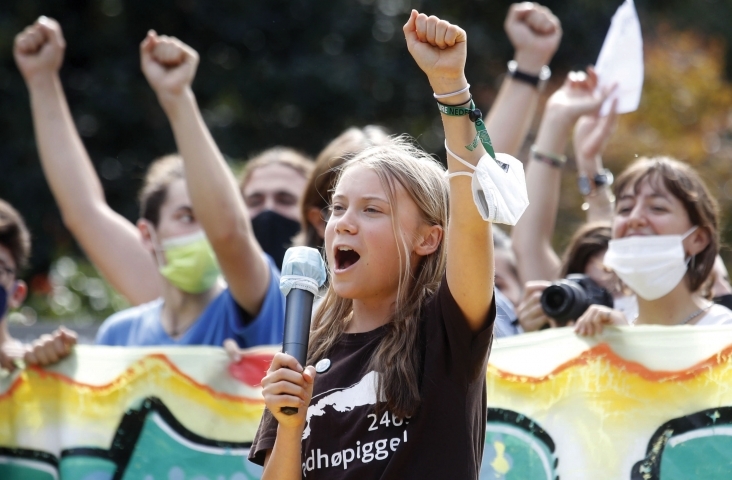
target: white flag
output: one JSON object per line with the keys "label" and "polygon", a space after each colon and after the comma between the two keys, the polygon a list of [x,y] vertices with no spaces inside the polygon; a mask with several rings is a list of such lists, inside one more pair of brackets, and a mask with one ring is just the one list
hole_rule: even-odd
{"label": "white flag", "polygon": [[638,108],[642,90],[644,75],[643,52],[643,44],[640,23],[632,0],[625,0],[613,16],[611,24],[598,58],[595,68],[599,78],[598,88],[617,86],[614,92],[602,106],[600,113],[603,117],[608,114],[614,97],[618,99],[617,109],[618,113],[626,113],[634,111]]}

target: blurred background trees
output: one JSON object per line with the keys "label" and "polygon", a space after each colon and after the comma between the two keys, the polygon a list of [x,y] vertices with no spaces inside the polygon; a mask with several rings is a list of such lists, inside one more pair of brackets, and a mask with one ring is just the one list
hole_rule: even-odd
{"label": "blurred background trees", "polygon": [[[15,205],[27,219],[35,240],[32,266],[27,274],[35,295],[24,314],[101,319],[122,303],[96,276],[65,229],[38,164],[25,86],[14,64],[11,51],[14,35],[43,14],[60,20],[68,45],[62,77],[74,117],[102,180],[110,205],[131,220],[137,219],[136,195],[144,170],[152,159],[174,150],[172,135],[162,112],[139,70],[138,45],[148,29],[179,37],[200,52],[201,62],[194,87],[208,124],[221,149],[234,162],[243,161],[256,152],[281,143],[313,155],[345,127],[379,122],[395,133],[409,132],[428,150],[443,158],[441,124],[426,80],[406,52],[401,28],[411,7],[458,22],[469,35],[468,75],[478,104],[485,110],[490,106],[513,52],[502,27],[510,0],[270,0],[266,1],[196,0],[2,0],[0,8],[0,196]],[[645,40],[646,78],[640,110],[624,116],[606,154],[606,164],[617,173],[638,155],[671,154],[698,167],[723,205],[724,237],[728,244],[732,236],[726,222],[732,199],[732,98],[730,53],[732,0],[638,0],[637,4]],[[553,92],[569,69],[582,68],[595,61],[612,16],[621,0],[546,0],[562,22],[565,37],[551,66],[555,73],[546,93]],[[556,241],[559,249],[584,217],[571,164],[565,175],[566,184]]]}

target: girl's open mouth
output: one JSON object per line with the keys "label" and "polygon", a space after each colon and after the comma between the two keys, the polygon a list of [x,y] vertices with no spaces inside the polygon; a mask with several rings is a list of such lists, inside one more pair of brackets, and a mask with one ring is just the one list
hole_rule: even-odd
{"label": "girl's open mouth", "polygon": [[357,263],[361,256],[355,251],[349,247],[344,246],[336,247],[335,256],[335,271],[342,271],[347,269],[356,263]]}

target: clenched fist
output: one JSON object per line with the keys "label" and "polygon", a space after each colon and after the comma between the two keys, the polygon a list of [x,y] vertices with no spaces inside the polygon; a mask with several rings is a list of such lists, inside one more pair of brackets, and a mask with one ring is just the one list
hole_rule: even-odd
{"label": "clenched fist", "polygon": [[467,85],[464,75],[467,49],[467,37],[465,31],[457,26],[433,16],[427,16],[412,9],[409,19],[403,28],[409,51],[420,68],[426,73],[435,93],[448,93],[461,89]]}
{"label": "clenched fist", "polygon": [[62,64],[66,45],[60,25],[55,20],[42,16],[33,24],[27,27],[15,37],[13,52],[16,63],[27,84],[39,76],[57,74]]}
{"label": "clenched fist", "polygon": [[548,8],[531,2],[513,4],[510,8],[504,24],[504,28],[515,50],[515,59],[518,63],[519,69],[528,73],[538,74],[542,66],[549,64],[561,41],[562,31],[560,22]]}
{"label": "clenched fist", "polygon": [[141,68],[146,78],[163,105],[168,101],[173,100],[189,90],[194,79],[199,60],[198,53],[186,44],[174,37],[159,36],[152,29],[141,44],[140,48],[141,56]]}

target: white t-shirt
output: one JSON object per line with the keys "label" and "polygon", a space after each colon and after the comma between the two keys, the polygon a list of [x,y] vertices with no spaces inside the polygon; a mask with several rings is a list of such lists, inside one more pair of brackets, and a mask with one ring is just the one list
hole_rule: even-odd
{"label": "white t-shirt", "polygon": [[732,310],[718,304],[714,304],[708,311],[695,325],[732,325]]}

